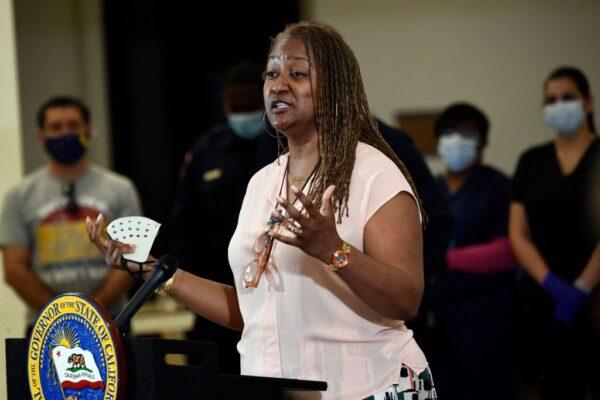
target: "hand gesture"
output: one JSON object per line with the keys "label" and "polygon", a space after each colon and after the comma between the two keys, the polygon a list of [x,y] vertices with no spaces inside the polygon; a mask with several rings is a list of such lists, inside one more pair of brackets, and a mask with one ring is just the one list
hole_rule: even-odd
{"label": "hand gesture", "polygon": [[332,260],[333,253],[341,247],[342,241],[336,230],[335,209],[332,200],[335,186],[328,186],[323,195],[320,210],[315,207],[311,199],[294,186],[290,188],[304,208],[303,212],[298,211],[294,206],[280,196],[277,200],[281,207],[286,211],[287,216],[278,211],[274,214],[285,229],[293,234],[288,236],[280,230],[274,230],[270,233],[276,240],[299,248],[309,255],[329,264]]}

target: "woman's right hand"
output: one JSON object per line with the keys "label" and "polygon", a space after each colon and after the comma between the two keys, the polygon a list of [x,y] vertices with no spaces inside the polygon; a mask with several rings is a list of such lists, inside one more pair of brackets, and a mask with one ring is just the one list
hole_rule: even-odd
{"label": "woman's right hand", "polygon": [[114,268],[122,269],[121,258],[124,254],[132,253],[135,249],[133,245],[129,245],[118,241],[104,238],[102,234],[103,224],[103,215],[100,213],[94,223],[88,216],[86,219],[86,228],[88,235],[90,241],[96,245],[96,246],[104,256],[106,264]]}

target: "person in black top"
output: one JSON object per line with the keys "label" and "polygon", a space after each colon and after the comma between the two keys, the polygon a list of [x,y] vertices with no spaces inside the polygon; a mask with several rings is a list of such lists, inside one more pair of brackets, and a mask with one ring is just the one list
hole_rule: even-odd
{"label": "person in black top", "polygon": [[447,270],[436,279],[430,289],[429,297],[433,305],[436,330],[436,350],[433,355],[432,364],[436,369],[436,382],[442,396],[448,399],[515,399],[517,394],[517,375],[513,367],[515,358],[516,295],[515,262],[511,253],[507,235],[509,196],[509,179],[501,171],[482,164],[483,152],[487,144],[489,121],[482,111],[469,103],[456,103],[445,109],[438,118],[435,129],[439,139],[438,152],[447,167],[445,173],[437,178],[439,186],[450,207],[454,221],[451,241],[446,253]]}
{"label": "person in black top", "polygon": [[592,98],[587,79],[581,71],[572,67],[560,67],[547,78],[544,87],[544,120],[557,134],[552,141],[526,151],[520,158],[513,181],[509,236],[514,253],[527,275],[523,285],[523,299],[522,303],[525,353],[522,363],[525,381],[535,379],[543,399],[583,399],[587,386],[591,384],[594,398],[600,400],[600,376],[599,335],[592,330],[590,301],[599,294],[598,285],[600,281],[600,248],[591,217],[598,205],[591,202],[591,185],[600,178],[600,144],[593,121]]}
{"label": "person in black top", "polygon": [[[243,63],[235,66],[227,73],[222,91],[223,105],[227,118],[227,123],[218,125],[204,133],[185,157],[180,175],[178,191],[175,203],[173,223],[172,250],[182,265],[190,266],[190,272],[202,277],[223,283],[234,284],[227,257],[228,244],[237,224],[238,215],[248,182],[259,169],[275,160],[277,153],[277,141],[265,131],[263,123],[262,68],[251,64]],[[239,373],[240,360],[236,347],[240,334],[197,316],[193,331],[187,336],[191,339],[214,342],[218,344],[220,373]],[[198,248],[205,249],[198,253]]]}

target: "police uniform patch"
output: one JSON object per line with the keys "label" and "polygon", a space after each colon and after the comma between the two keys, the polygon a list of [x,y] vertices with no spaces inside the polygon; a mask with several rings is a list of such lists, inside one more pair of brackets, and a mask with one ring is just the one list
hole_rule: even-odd
{"label": "police uniform patch", "polygon": [[83,294],[70,293],[57,296],[48,302],[37,315],[28,344],[28,358],[27,369],[31,398],[35,400],[52,400],[56,399],[73,400],[113,400],[122,398],[124,392],[123,353],[119,336],[113,322],[101,305]]}
{"label": "police uniform patch", "polygon": [[204,182],[208,182],[216,180],[221,178],[222,176],[222,170],[218,168],[204,172],[203,175],[203,180]]}

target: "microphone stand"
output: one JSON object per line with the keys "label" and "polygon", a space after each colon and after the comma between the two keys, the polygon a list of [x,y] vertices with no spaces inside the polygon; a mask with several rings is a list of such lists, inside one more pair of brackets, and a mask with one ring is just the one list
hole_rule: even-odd
{"label": "microphone stand", "polygon": [[168,255],[164,255],[154,264],[153,271],[149,278],[145,281],[119,314],[114,321],[119,331],[124,336],[127,328],[131,319],[149,297],[153,294],[155,289],[172,277],[178,267],[178,262],[176,258]]}

